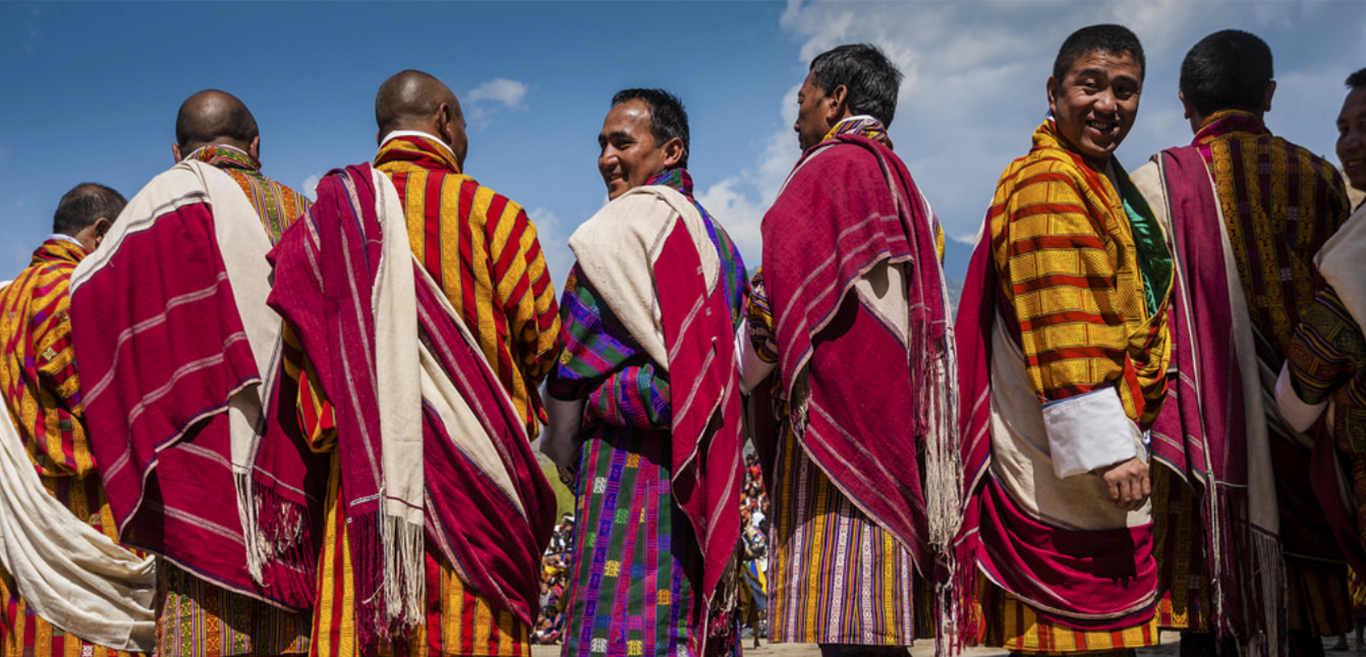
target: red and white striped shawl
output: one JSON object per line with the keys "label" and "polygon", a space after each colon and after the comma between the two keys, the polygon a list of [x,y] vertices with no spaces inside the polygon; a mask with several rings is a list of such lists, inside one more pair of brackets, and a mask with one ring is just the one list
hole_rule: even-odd
{"label": "red and white striped shawl", "polygon": [[190,572],[239,593],[261,597],[247,571],[233,462],[241,464],[260,416],[259,374],[268,368],[281,326],[278,316],[265,305],[270,271],[265,256],[271,247],[257,215],[234,180],[206,163],[186,160],[153,179],[126,207],[99,248],[82,262],[72,275],[70,312],[75,351],[85,385],[84,404],[93,452],[100,463],[107,496],[124,543],[157,553]]}

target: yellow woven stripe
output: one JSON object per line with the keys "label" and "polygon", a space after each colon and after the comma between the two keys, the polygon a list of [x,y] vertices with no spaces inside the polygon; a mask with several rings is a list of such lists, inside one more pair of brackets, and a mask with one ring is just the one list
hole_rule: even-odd
{"label": "yellow woven stripe", "polygon": [[[493,190],[480,186],[476,190],[469,218],[471,241],[469,248],[473,254],[487,254],[488,258],[474,257],[472,264],[472,274],[476,287],[475,294],[476,312],[481,321],[477,327],[471,327],[479,337],[479,342],[489,362],[497,369],[500,338],[492,318],[494,286],[490,269],[490,262],[496,261],[501,254],[492,250],[487,242],[486,229],[490,204],[494,197]],[[514,386],[514,398],[526,398],[521,394],[517,394]],[[453,235],[458,233],[451,226]],[[448,184],[447,187],[459,187]],[[447,229],[443,224],[443,232]]]}
{"label": "yellow woven stripe", "polygon": [[[1083,631],[1056,624],[1040,617],[1028,606],[1007,592],[1003,597],[998,622],[1004,623],[1003,648],[1028,654],[1049,653],[1088,652],[1139,648],[1158,643],[1159,636],[1156,615],[1143,623],[1114,632],[1106,631]],[[987,610],[987,619],[991,618],[993,610]]]}
{"label": "yellow woven stripe", "polygon": [[442,588],[442,649],[446,652],[457,650],[463,645],[463,608],[464,586],[463,581],[450,569],[442,566],[440,576]]}

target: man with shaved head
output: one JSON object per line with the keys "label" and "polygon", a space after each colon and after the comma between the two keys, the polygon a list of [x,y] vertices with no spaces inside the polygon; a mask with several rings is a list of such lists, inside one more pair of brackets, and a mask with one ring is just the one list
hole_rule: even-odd
{"label": "man with shaved head", "polygon": [[[313,239],[282,244],[273,302],[300,340],[286,356],[297,364],[301,428],[311,450],[331,457],[314,617],[316,654],[346,656],[369,655],[386,643],[398,654],[469,655],[530,655],[529,633],[537,605],[520,603],[518,582],[529,583],[533,601],[539,574],[539,555],[553,522],[553,505],[533,491],[550,491],[528,447],[545,416],[536,390],[554,362],[559,325],[556,301],[534,226],[520,206],[462,173],[467,144],[460,104],[448,86],[426,73],[409,70],[393,75],[380,86],[375,103],[379,150],[372,169],[353,167],[326,177],[307,227],[323,241],[352,204],[340,208],[329,201],[332,180],[343,179],[357,199],[373,193],[382,207],[389,194],[396,194],[399,216],[384,215],[382,222],[403,221],[419,290],[434,289],[440,295],[442,312],[418,306],[422,323],[450,315],[466,327],[509,410],[506,416],[476,410],[485,429],[507,420],[515,431],[499,432],[503,461],[481,461],[469,467],[520,470],[512,462],[524,455],[535,472],[523,472],[524,492],[494,495],[502,501],[455,510],[441,502],[445,494],[476,495],[482,485],[503,477],[470,474],[440,452],[472,434],[451,425],[453,417],[430,418],[423,428],[450,436],[420,434],[424,447],[413,468],[400,472],[388,451],[397,437],[387,425],[378,426],[379,436],[347,421],[372,415],[366,396],[351,391],[367,382],[336,374],[333,324],[306,320],[313,277],[301,282],[289,277],[294,252],[315,248]],[[393,503],[425,511],[428,528],[424,542],[421,522],[416,527],[417,543],[407,541],[413,526],[399,521],[388,530],[374,524],[373,500],[379,495],[401,496],[394,481],[427,482],[425,495]],[[472,553],[465,546],[489,518],[495,520],[498,545]],[[374,272],[354,259],[345,263],[347,274],[363,281]],[[458,388],[480,378],[474,371],[452,372]],[[375,586],[391,593],[408,581],[404,596],[376,595]],[[348,292],[359,304],[371,306],[372,295]],[[424,546],[413,565],[404,546]],[[325,272],[331,250],[301,260],[320,258]],[[379,472],[387,484],[375,489],[373,473]],[[346,357],[349,363],[370,358],[365,352]],[[496,510],[515,499],[516,513]],[[362,455],[357,446],[377,443],[377,448]],[[357,223],[346,219],[343,231]]]}
{"label": "man with shaved head", "polygon": [[[245,468],[245,444],[251,432],[233,430],[262,407],[253,377],[264,377],[281,321],[264,306],[270,279],[266,253],[310,203],[300,193],[261,174],[259,129],[253,115],[238,97],[212,88],[187,97],[178,111],[172,153],[177,165],[151,182],[133,201],[136,210],[91,271],[90,287],[112,286],[98,300],[93,293],[83,302],[73,286],[73,318],[82,333],[75,341],[83,362],[107,368],[108,388],[116,392],[86,400],[90,422],[121,426],[119,431],[102,433],[92,442],[96,456],[133,465],[113,471],[109,497],[124,540],[160,555],[159,652],[165,656],[200,657],[307,652],[308,618],[263,602],[250,577],[238,508],[242,494],[237,477]],[[131,342],[118,335],[148,322],[174,332],[174,349],[142,346],[137,363],[156,372],[127,372],[117,354]],[[204,387],[205,397],[184,393],[188,372],[205,373],[207,364],[231,362],[236,354],[244,370],[221,374],[222,388]],[[191,336],[214,336],[204,325],[211,318],[221,322],[227,336],[251,336],[250,346],[233,337],[193,353]],[[145,301],[147,317],[133,318],[111,308],[130,309]],[[177,315],[197,303],[217,304],[217,310]],[[181,284],[216,282],[187,296]],[[154,401],[164,404],[165,418],[145,408]],[[178,394],[161,395],[159,389],[175,380]],[[137,259],[136,267],[116,267],[122,258]],[[186,425],[172,429],[165,422],[184,417]],[[129,419],[155,417],[146,427]],[[247,233],[229,238],[229,226]],[[153,198],[171,202],[171,206],[152,205]],[[135,335],[151,337],[156,331],[140,330]],[[150,221],[150,230],[131,233]],[[182,436],[167,443],[167,434]]]}
{"label": "man with shaved head", "polygon": [[[85,539],[118,541],[118,533],[98,474],[102,463],[91,453],[82,404],[83,387],[73,356],[68,291],[71,274],[81,260],[95,250],[127,202],[120,193],[103,185],[84,182],[63,196],[54,215],[53,232],[33,254],[31,264],[0,292],[0,383],[10,422],[0,421],[0,439],[6,442],[4,453],[23,456],[1,459],[0,516],[26,516],[31,522],[6,525],[0,532],[0,550],[7,554],[6,567],[0,570],[0,655],[46,657],[81,654],[108,657],[135,652],[153,652],[155,635],[154,614],[149,594],[140,603],[121,579],[140,580],[149,593],[155,579],[152,561],[117,547],[93,563],[78,561],[83,555],[63,549]],[[67,563],[74,578],[61,583],[34,576],[40,572],[25,557],[48,563]],[[128,623],[129,629],[111,633],[108,626],[90,622],[97,614]],[[123,592],[122,601],[90,597],[94,584]],[[71,607],[89,605],[90,617],[70,613]],[[24,532],[24,528],[54,537],[58,543]],[[37,495],[17,494],[26,488]]]}

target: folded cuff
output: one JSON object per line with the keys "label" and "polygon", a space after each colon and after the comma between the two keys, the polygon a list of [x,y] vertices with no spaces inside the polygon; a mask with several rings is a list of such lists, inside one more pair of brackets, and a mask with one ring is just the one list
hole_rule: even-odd
{"label": "folded cuff", "polygon": [[1298,395],[1293,386],[1288,361],[1283,366],[1276,383],[1275,393],[1278,409],[1283,419],[1297,432],[1305,432],[1316,422],[1327,404],[1327,401],[1316,404],[1305,403]]}
{"label": "folded cuff", "polygon": [[745,316],[735,334],[735,347],[739,368],[740,388],[742,393],[747,394],[751,391],[775,369],[776,364],[763,361],[759,356],[750,337],[749,319]]}
{"label": "folded cuff", "polygon": [[1098,468],[1129,460],[1137,456],[1136,427],[1126,414],[1114,388],[1108,387],[1085,394],[1044,404],[1042,413],[1055,475],[1062,478],[1090,472]]}

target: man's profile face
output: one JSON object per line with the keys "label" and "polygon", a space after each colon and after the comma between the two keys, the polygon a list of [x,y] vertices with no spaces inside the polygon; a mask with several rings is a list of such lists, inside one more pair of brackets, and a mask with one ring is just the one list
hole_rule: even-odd
{"label": "man's profile face", "polygon": [[793,129],[798,133],[800,147],[803,151],[821,142],[832,127],[827,118],[826,93],[814,82],[812,73],[809,72],[798,92],[798,115]]}
{"label": "man's profile face", "polygon": [[1059,134],[1093,166],[1102,169],[1132,127],[1137,114],[1142,84],[1142,69],[1130,53],[1116,54],[1093,50],[1078,57],[1062,80],[1050,76],[1047,86],[1050,108]]}
{"label": "man's profile face", "polygon": [[1341,163],[1343,172],[1352,187],[1366,192],[1366,89],[1354,89],[1346,97],[1337,121],[1339,135],[1336,145],[1336,151]]}
{"label": "man's profile face", "polygon": [[605,118],[598,140],[600,151],[598,166],[608,190],[609,200],[615,199],[630,189],[643,185],[665,169],[665,153],[662,145],[657,145],[651,129],[651,113],[648,105],[642,99],[630,99],[614,106]]}

